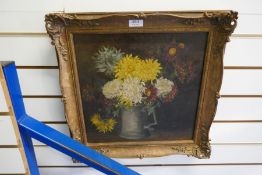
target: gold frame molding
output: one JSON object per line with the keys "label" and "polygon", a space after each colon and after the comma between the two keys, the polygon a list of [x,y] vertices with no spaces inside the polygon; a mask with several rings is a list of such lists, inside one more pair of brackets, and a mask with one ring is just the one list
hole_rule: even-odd
{"label": "gold frame molding", "polygon": [[[192,11],[184,12],[138,12],[116,13],[57,13],[47,14],[45,18],[46,26],[47,31],[52,40],[52,44],[55,45],[58,57],[60,74],[60,83],[65,109],[66,118],[73,138],[89,146],[106,155],[113,157],[152,157],[163,156],[173,154],[183,154],[200,158],[209,158],[211,153],[209,139],[209,130],[215,115],[222,80],[223,70],[223,57],[225,45],[237,24],[237,12],[231,11]],[[201,31],[208,32],[208,40],[202,78],[200,95],[198,107],[197,118],[193,140],[171,141],[129,142],[122,143],[118,142],[95,144],[90,144],[87,140],[81,101],[73,42],[72,38],[74,33],[96,33],[145,32],[182,32],[186,31],[191,32]],[[127,24],[129,19],[142,19],[146,22],[143,27],[139,27],[129,28]]]}

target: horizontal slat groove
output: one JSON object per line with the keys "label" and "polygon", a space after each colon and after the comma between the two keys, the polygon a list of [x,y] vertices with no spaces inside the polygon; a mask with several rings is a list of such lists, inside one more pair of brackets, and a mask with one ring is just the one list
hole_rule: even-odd
{"label": "horizontal slat groove", "polygon": [[[47,36],[49,35],[45,32],[0,32],[0,36]],[[241,34],[233,34],[232,33],[231,38],[238,37],[236,38],[243,37],[251,37],[253,38],[262,37],[262,34],[252,34],[245,33]]]}
{"label": "horizontal slat groove", "polygon": [[0,32],[0,36],[47,36],[49,35],[45,32]]}
{"label": "horizontal slat groove", "polygon": [[23,95],[23,98],[62,98],[62,95]]}
{"label": "horizontal slat groove", "polygon": [[14,173],[8,174],[10,173],[5,174],[7,173],[3,174],[0,173],[0,175],[27,175],[25,174],[18,173]]}
{"label": "horizontal slat groove", "polygon": [[47,121],[42,123],[49,124],[67,124],[67,122],[65,121]]}
{"label": "horizontal slat groove", "polygon": [[225,98],[262,98],[262,95],[258,94],[259,95],[233,95],[227,94],[229,95],[220,95],[220,97]]}
{"label": "horizontal slat groove", "polygon": [[224,69],[262,69],[262,66],[224,66]]}
{"label": "horizontal slat groove", "polygon": [[0,145],[0,149],[3,148],[18,148],[18,145]]}
{"label": "horizontal slat groove", "polygon": [[214,120],[213,123],[261,123],[262,121],[262,120]]}
{"label": "horizontal slat groove", "polygon": [[0,116],[9,116],[10,115],[9,112],[0,112]]}
{"label": "horizontal slat groove", "polygon": [[[160,166],[231,166],[248,165],[252,165],[256,166],[258,165],[262,165],[262,163],[211,163],[209,164],[145,164],[141,165],[137,164],[133,165],[126,165],[124,166],[131,167],[143,167]],[[90,167],[83,165],[81,166],[37,166],[40,168],[90,168]]]}
{"label": "horizontal slat groove", "polygon": [[17,69],[57,69],[60,67],[56,66],[17,66]]}
{"label": "horizontal slat groove", "polygon": [[37,147],[48,147],[48,146],[44,144],[42,145],[34,145],[35,149]]}
{"label": "horizontal slat groove", "polygon": [[[220,166],[227,166],[225,165],[229,166],[246,165],[262,165],[262,163],[218,163],[220,164],[215,163],[211,164],[213,163],[209,164],[152,164],[152,166],[209,166],[213,165]],[[139,165],[127,165],[125,166],[132,167],[136,167],[151,166],[150,164],[146,165],[141,165],[137,164]]]}
{"label": "horizontal slat groove", "polygon": [[238,38],[242,37],[245,38],[258,38],[262,37],[262,34],[233,34],[232,33],[231,38],[235,38],[233,37]]}
{"label": "horizontal slat groove", "polygon": [[243,143],[237,142],[239,143],[209,143],[212,145],[210,146],[215,145],[222,145],[227,146],[232,145],[230,146],[242,145],[240,146],[246,145],[244,146],[248,145],[252,146],[250,145],[258,145],[262,146],[262,143]]}

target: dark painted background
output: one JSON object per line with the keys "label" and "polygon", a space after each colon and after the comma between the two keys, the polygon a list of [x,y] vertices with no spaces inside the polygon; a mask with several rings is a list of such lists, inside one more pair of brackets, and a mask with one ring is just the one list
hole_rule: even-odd
{"label": "dark painted background", "polygon": [[[84,115],[87,132],[88,142],[103,142],[128,141],[118,136],[119,126],[111,133],[98,133],[90,122],[90,116],[98,111],[102,112],[103,108],[100,102],[102,97],[101,87],[108,81],[112,80],[97,72],[94,65],[93,56],[102,46],[113,46],[128,54],[137,55],[143,58],[153,58],[158,59],[165,71],[163,71],[163,77],[174,81],[177,87],[177,94],[173,102],[169,103],[163,104],[157,110],[157,115],[158,125],[154,127],[154,131],[151,132],[151,136],[142,140],[172,140],[193,139],[194,128],[198,103],[205,52],[208,34],[203,32],[193,32],[189,33],[140,33],[118,34],[74,34],[74,44],[78,70]],[[170,48],[176,48],[176,55],[173,57],[169,55]],[[88,94],[83,95],[84,89],[88,89]],[[138,141],[136,140],[127,140],[130,141]]]}

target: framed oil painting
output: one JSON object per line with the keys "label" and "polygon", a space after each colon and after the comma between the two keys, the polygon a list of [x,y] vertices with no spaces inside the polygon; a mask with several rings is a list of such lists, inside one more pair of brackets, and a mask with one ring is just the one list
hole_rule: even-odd
{"label": "framed oil painting", "polygon": [[60,82],[65,108],[65,114],[73,138],[111,157],[153,157],[174,154],[183,154],[190,155],[200,158],[206,158],[210,157],[209,130],[214,117],[222,79],[223,67],[223,54],[226,42],[236,26],[237,13],[232,11],[200,11],[198,12],[151,12],[107,13],[58,13],[46,15],[46,28],[57,51],[60,73]]}

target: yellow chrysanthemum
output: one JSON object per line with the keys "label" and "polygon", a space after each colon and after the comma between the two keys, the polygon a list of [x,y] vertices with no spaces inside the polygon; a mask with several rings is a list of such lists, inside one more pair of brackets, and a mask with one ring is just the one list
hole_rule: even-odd
{"label": "yellow chrysanthemum", "polygon": [[162,68],[159,62],[157,61],[159,60],[151,59],[147,59],[143,61],[140,68],[139,72],[137,72],[137,77],[143,81],[145,82],[148,81],[152,81],[156,79]]}
{"label": "yellow chrysanthemum", "polygon": [[117,123],[115,119],[111,118],[110,118],[106,120],[107,126],[107,130],[111,132],[114,128],[116,124]]}
{"label": "yellow chrysanthemum", "polygon": [[122,80],[127,78],[130,77],[135,77],[145,82],[148,81],[152,81],[156,79],[162,68],[160,64],[157,60],[153,59],[149,59],[143,60],[136,56],[135,57],[131,55],[127,55],[123,58],[116,64],[115,69],[115,78]]}
{"label": "yellow chrysanthemum", "polygon": [[98,125],[99,124],[101,119],[99,114],[95,113],[97,114],[93,114],[91,117],[91,121],[94,125]]}
{"label": "yellow chrysanthemum", "polygon": [[116,64],[115,69],[115,77],[118,79],[124,79],[128,77],[132,77],[136,76],[138,70],[142,61],[139,57],[130,55],[125,55],[125,57],[124,57]]}
{"label": "yellow chrysanthemum", "polygon": [[100,132],[104,133],[108,132],[112,132],[112,131],[114,128],[117,122],[112,118],[106,119],[107,120],[102,120],[99,114],[95,113],[97,114],[93,114],[91,117],[91,120],[92,124],[96,126],[96,129]]}

